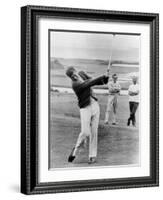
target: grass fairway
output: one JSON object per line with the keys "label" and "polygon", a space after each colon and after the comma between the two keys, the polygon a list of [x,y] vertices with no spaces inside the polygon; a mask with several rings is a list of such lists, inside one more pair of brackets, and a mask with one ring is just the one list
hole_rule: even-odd
{"label": "grass fairway", "polygon": [[[126,96],[119,96],[118,102],[118,109],[117,120],[119,124],[115,126],[108,126],[103,124],[106,105],[107,99],[107,95],[102,94],[96,95],[99,101],[100,107],[100,121],[98,133],[98,147],[97,162],[93,164],[89,165],[88,162],[88,148],[81,149],[73,163],[68,163],[67,160],[70,153],[75,144],[79,134],[80,130],[80,126],[79,109],[77,105],[77,100],[74,94],[64,93],[50,92],[50,133],[49,137],[50,145],[50,153],[49,158],[50,168],[60,168],[79,167],[102,166],[124,165],[135,164],[139,164],[139,133],[138,128],[129,128],[126,125],[129,114],[128,97]],[[137,121],[137,127],[138,127],[138,122],[139,108],[136,115]]]}

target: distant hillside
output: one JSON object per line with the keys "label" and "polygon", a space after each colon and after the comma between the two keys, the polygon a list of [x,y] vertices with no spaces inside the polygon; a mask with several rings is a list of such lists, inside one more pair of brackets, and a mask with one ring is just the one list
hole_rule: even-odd
{"label": "distant hillside", "polygon": [[139,66],[137,65],[133,65],[125,64],[127,65],[123,64],[113,64],[111,67],[111,71],[112,73],[123,74],[131,73],[135,72],[139,72]]}
{"label": "distant hillside", "polygon": [[[87,64],[91,64],[96,63],[94,64],[108,65],[109,61],[109,60],[92,59],[88,59],[74,58],[57,58],[53,57],[55,58],[51,58],[51,61],[55,61],[57,60],[59,62],[64,64],[65,63],[80,63]],[[138,65],[139,63],[140,62],[134,61],[130,62],[126,60],[113,60],[112,59],[111,64],[127,64]]]}
{"label": "distant hillside", "polygon": [[[94,78],[106,73],[108,62],[107,60],[79,59],[75,59],[57,58],[53,58],[51,59],[50,78],[50,83],[52,86],[63,87],[71,87],[71,82],[68,78],[65,73],[65,69],[69,66],[74,66],[78,71],[82,70],[84,71]],[[121,85],[122,89],[127,89],[128,87],[131,83],[131,75],[134,73],[138,74],[139,72],[139,67],[138,63],[134,62],[131,63],[123,61],[113,61],[112,65],[110,70],[111,74],[115,73],[118,75],[118,79]],[[100,86],[97,88],[107,88],[106,84],[105,86]]]}
{"label": "distant hillside", "polygon": [[58,59],[55,59],[51,60],[51,64],[50,62],[51,68],[57,70],[57,69],[61,70],[59,69],[64,69],[64,66],[62,65]]}

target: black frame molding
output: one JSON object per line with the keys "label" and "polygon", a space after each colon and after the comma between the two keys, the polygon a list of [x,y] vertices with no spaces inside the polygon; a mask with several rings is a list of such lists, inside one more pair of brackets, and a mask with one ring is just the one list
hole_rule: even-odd
{"label": "black frame molding", "polygon": [[[119,189],[120,188],[131,188],[155,186],[159,186],[159,14],[155,13],[145,13],[117,11],[97,10],[72,8],[54,7],[32,6],[26,6],[21,8],[21,192],[25,194],[58,193],[56,192],[70,192],[94,190]],[[150,176],[148,177],[125,178],[111,179],[107,179],[80,181],[52,182],[39,183],[38,180],[38,100],[38,63],[37,43],[38,45],[37,36],[37,21],[39,17],[52,18],[58,18],[82,20],[105,21],[150,24],[150,56],[150,131]]]}

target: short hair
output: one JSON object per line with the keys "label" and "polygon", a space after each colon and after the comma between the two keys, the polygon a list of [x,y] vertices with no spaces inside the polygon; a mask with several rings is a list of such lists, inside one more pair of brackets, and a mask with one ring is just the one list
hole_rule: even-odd
{"label": "short hair", "polygon": [[136,80],[137,82],[138,78],[137,76],[136,76],[132,76],[132,80]]}
{"label": "short hair", "polygon": [[118,78],[118,77],[116,73],[112,75],[112,78]]}
{"label": "short hair", "polygon": [[69,67],[68,67],[66,71],[66,75],[71,78],[73,74],[73,73],[75,70],[75,68],[71,66]]}
{"label": "short hair", "polygon": [[138,80],[138,76],[135,74],[134,74],[131,76],[132,80]]}

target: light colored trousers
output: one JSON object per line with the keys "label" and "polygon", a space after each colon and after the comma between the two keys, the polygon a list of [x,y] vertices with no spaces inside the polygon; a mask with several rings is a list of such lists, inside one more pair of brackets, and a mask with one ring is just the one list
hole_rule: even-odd
{"label": "light colored trousers", "polygon": [[117,104],[117,95],[116,94],[114,95],[109,95],[108,98],[107,106],[105,114],[105,122],[108,122],[109,120],[109,118],[112,111],[113,122],[116,122],[116,118]]}
{"label": "light colored trousers", "polygon": [[85,108],[80,109],[81,127],[81,131],[78,137],[73,154],[75,156],[77,152],[77,151],[85,140],[89,137],[89,158],[92,157],[96,157],[97,155],[97,147],[98,129],[99,122],[100,110],[99,105],[97,101],[93,100],[92,100],[91,104]]}

